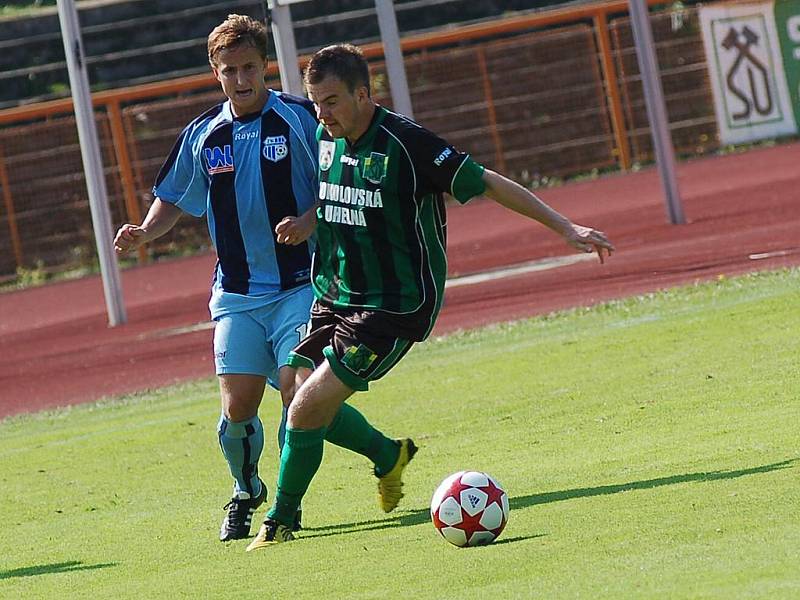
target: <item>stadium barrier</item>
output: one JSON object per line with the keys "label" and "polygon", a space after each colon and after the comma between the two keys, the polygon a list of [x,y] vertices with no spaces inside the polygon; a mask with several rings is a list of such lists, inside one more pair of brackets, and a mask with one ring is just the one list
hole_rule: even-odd
{"label": "stadium barrier", "polygon": [[[621,0],[559,9],[402,38],[402,42],[415,119],[473,155],[478,161],[507,173],[521,182],[533,186],[551,179],[605,169],[623,168],[653,159],[642,89],[625,0]],[[96,254],[75,122],[70,98],[0,111],[0,184],[3,200],[0,216],[0,243],[0,278],[11,278],[21,270],[38,269],[57,273],[92,265]],[[139,222],[152,199],[150,190],[157,171],[185,123],[223,98],[211,73],[93,94],[113,223]],[[652,21],[672,132],[677,150],[685,155],[701,153],[718,148],[713,106],[696,8],[656,9]],[[172,232],[138,254],[139,263],[163,254],[192,253],[208,249],[208,237],[203,220],[184,218]],[[374,91],[378,101],[391,107],[390,91],[379,43],[362,47],[372,62]],[[272,87],[280,87],[276,67],[272,64],[267,83]]]}

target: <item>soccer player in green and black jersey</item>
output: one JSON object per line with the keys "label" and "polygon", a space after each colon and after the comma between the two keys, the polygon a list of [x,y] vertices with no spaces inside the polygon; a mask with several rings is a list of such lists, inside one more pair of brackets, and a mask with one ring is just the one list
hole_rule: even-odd
{"label": "soccer player in green and black jersey", "polygon": [[596,252],[602,262],[614,247],[602,232],[572,223],[523,187],[477,163],[434,134],[410,120],[375,104],[370,95],[368,66],[357,47],[345,44],[326,47],[312,57],[305,70],[305,83],[319,119],[319,185],[317,217],[317,244],[311,279],[317,301],[312,309],[310,331],[289,357],[290,365],[314,369],[303,382],[299,381],[289,410],[286,442],[282,454],[275,501],[249,550],[293,539],[291,528],[296,509],[321,462],[324,439],[369,457],[375,465],[381,509],[389,513],[402,497],[402,472],[418,450],[410,439],[391,440],[372,427],[358,411],[345,402],[354,392],[368,390],[368,383],[385,375],[413,345],[429,336],[442,304],[446,274],[445,192],[461,203],[481,194],[554,230],[579,251]]}

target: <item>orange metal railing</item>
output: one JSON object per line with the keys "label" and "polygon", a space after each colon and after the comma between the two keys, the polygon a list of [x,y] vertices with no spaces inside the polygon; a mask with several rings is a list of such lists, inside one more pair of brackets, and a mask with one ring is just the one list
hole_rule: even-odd
{"label": "orange metal railing", "polygon": [[[613,160],[622,170],[631,167],[631,152],[618,76],[621,66],[613,54],[608,17],[627,13],[627,0],[615,0],[609,2],[562,8],[480,24],[460,27],[445,31],[408,36],[400,41],[405,54],[425,52],[518,33],[580,22],[591,22],[601,79],[600,94],[604,94],[613,142]],[[215,88],[218,84],[210,73],[173,80],[95,93],[92,97],[94,106],[107,116],[127,219],[134,222],[141,222],[142,212],[136,182],[140,180],[130,153],[137,149],[129,143],[132,133],[126,128],[123,116],[123,106],[162,97],[173,97],[190,92]],[[499,129],[494,91],[484,49],[479,46],[476,53],[491,140],[493,144],[495,166],[505,172],[506,159],[502,134]],[[72,114],[73,108],[71,98],[18,107],[0,111],[0,127]],[[25,261],[6,164],[7,157],[0,151],[0,184],[3,190],[3,203],[15,260],[19,268]],[[384,52],[380,42],[361,47],[368,58],[380,59]],[[277,66],[270,65],[270,76],[277,77]],[[146,260],[145,250],[140,250],[139,261]],[[664,4],[658,0],[647,0],[649,5]],[[300,65],[304,65],[308,57],[300,57]]]}

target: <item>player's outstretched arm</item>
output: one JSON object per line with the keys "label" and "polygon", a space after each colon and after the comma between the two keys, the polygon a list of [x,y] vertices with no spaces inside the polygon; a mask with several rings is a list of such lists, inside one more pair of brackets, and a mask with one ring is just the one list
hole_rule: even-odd
{"label": "player's outstretched arm", "polygon": [[163,201],[156,197],[141,225],[136,225],[128,223],[121,226],[116,233],[114,240],[114,247],[117,254],[123,254],[165,234],[176,224],[182,212],[178,207],[171,203]]}
{"label": "player's outstretched arm", "polygon": [[316,228],[316,210],[320,203],[317,203],[302,215],[298,216],[285,217],[275,227],[276,238],[279,243],[291,245],[297,245],[306,241],[314,232]]}
{"label": "player's outstretched arm", "polygon": [[565,238],[568,244],[582,252],[596,252],[602,264],[615,248],[603,232],[574,223],[541,200],[534,194],[522,186],[502,175],[486,168],[483,178],[486,185],[486,195],[502,205],[518,213],[540,222]]}

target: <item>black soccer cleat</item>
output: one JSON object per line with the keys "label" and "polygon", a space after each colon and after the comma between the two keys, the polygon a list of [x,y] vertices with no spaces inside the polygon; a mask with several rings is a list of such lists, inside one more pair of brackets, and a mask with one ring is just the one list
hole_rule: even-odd
{"label": "black soccer cleat", "polygon": [[220,541],[226,541],[247,538],[250,533],[253,514],[264,502],[267,496],[267,486],[261,481],[261,490],[258,496],[252,498],[245,492],[240,492],[233,497],[223,508],[228,511],[221,525],[220,534]]}

